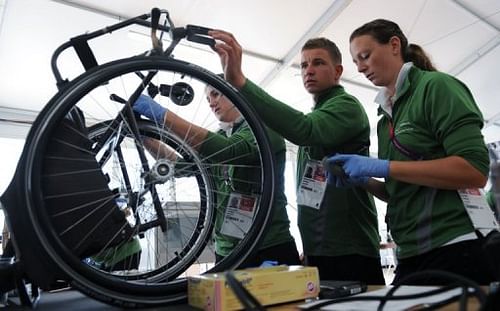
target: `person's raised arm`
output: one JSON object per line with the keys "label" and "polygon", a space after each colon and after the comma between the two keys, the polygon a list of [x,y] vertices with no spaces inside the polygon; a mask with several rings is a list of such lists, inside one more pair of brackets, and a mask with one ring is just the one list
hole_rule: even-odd
{"label": "person's raised arm", "polygon": [[208,32],[217,42],[214,47],[215,52],[219,55],[226,80],[231,84],[238,89],[240,89],[245,85],[246,79],[242,71],[242,48],[234,36],[234,35],[228,32],[220,30],[213,30]]}

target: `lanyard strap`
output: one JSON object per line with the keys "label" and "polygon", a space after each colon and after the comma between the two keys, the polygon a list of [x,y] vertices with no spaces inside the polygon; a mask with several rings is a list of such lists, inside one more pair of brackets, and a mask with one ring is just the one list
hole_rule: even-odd
{"label": "lanyard strap", "polygon": [[424,157],[420,154],[406,147],[399,142],[396,137],[392,121],[389,118],[388,126],[389,124],[389,134],[390,140],[394,147],[401,153],[410,158],[414,160],[423,160]]}

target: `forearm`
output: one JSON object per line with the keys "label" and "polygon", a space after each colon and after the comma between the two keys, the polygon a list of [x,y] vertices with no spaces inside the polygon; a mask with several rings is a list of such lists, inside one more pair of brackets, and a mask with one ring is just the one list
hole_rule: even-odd
{"label": "forearm", "polygon": [[245,164],[254,163],[259,160],[259,153],[254,140],[253,135],[250,130],[246,128],[228,137],[215,133],[208,133],[206,140],[202,145],[199,151],[207,160],[227,164]]}
{"label": "forearm", "polygon": [[[253,82],[247,79],[245,84],[241,91],[242,93],[257,113],[260,119],[269,127],[291,142],[298,145],[302,145],[306,142],[311,142],[310,138],[312,131],[312,124],[301,111],[299,111],[278,100],[270,95]],[[275,116],[281,116],[278,118]]]}
{"label": "forearm", "polygon": [[444,158],[424,161],[390,161],[389,176],[397,180],[409,183],[422,185],[437,188],[448,189],[480,188],[484,187],[487,181],[487,176],[484,175],[463,158],[458,156],[452,156]]}
{"label": "forearm", "polygon": [[177,159],[177,155],[175,151],[170,147],[164,143],[159,140],[148,137],[144,137],[143,142],[143,144],[146,150],[150,153],[153,158],[157,160],[160,159],[167,159],[171,161],[176,161]]}
{"label": "forearm", "polygon": [[165,116],[164,120],[166,128],[167,128],[178,136],[182,138],[192,147],[198,151],[203,141],[207,138],[208,130],[193,124],[185,120],[171,111],[169,111]]}
{"label": "forearm", "polygon": [[389,198],[389,196],[385,188],[385,183],[377,180],[373,178],[369,178],[367,184],[363,185],[363,188],[376,197],[381,200],[387,202]]}
{"label": "forearm", "polygon": [[[311,112],[306,114],[273,97],[249,80],[248,79],[241,92],[256,111],[262,121],[269,127],[291,142],[300,146],[309,146],[313,145],[328,146],[339,146],[352,141],[360,139],[369,128],[369,125],[361,106],[354,102],[351,97],[340,95],[335,97],[332,90],[332,96],[318,108]],[[339,86],[338,90],[339,94],[343,94],[342,90]]]}

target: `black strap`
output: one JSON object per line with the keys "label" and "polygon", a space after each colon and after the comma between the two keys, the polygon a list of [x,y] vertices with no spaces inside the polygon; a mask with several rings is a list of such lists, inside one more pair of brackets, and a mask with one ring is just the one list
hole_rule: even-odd
{"label": "black strap", "polygon": [[397,150],[404,155],[415,161],[419,161],[424,159],[423,155],[401,144],[397,138],[395,134],[395,132],[392,121],[389,118],[388,123],[389,133],[389,137],[391,142],[395,148]]}
{"label": "black strap", "polygon": [[94,55],[88,43],[87,39],[87,35],[81,35],[70,39],[71,42],[82,64],[86,71],[90,69],[97,66],[98,64]]}
{"label": "black strap", "polygon": [[233,291],[235,295],[243,306],[245,311],[264,311],[265,309],[255,297],[238,281],[231,271],[227,271],[226,274],[226,281],[229,286]]}

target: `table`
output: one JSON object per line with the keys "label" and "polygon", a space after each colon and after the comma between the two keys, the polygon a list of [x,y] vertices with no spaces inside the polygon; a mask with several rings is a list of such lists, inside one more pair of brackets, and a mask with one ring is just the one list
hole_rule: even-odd
{"label": "table", "polygon": [[[50,292],[42,292],[39,304],[35,310],[66,311],[66,310],[79,311],[101,310],[105,311],[110,310],[122,310],[122,309],[108,305],[88,297],[75,290],[70,289],[70,290],[48,293]],[[200,310],[184,304],[182,305],[175,305],[135,310],[164,311],[189,311]],[[265,310],[280,311],[296,311],[301,310],[296,306],[303,304],[304,300],[296,302],[273,306],[268,306]],[[469,299],[468,308],[467,310],[478,310],[479,306],[478,301],[475,299]],[[438,310],[449,311],[458,310],[458,303],[454,303]],[[383,286],[368,286],[368,291],[371,291],[383,288]],[[21,308],[9,307],[9,310],[25,310]],[[483,286],[483,289],[487,292],[488,288]]]}
{"label": "table", "polygon": [[[301,301],[282,305],[275,306],[267,308],[267,310],[280,311],[295,311],[302,310],[297,307],[305,302]],[[468,298],[467,310],[479,310],[479,301],[474,297]],[[453,303],[437,310],[445,311],[452,311],[459,310],[459,306],[458,302]],[[385,286],[373,285],[369,285],[367,291],[368,292],[380,289]],[[486,292],[488,292],[488,288],[489,287],[485,286],[480,287]]]}

